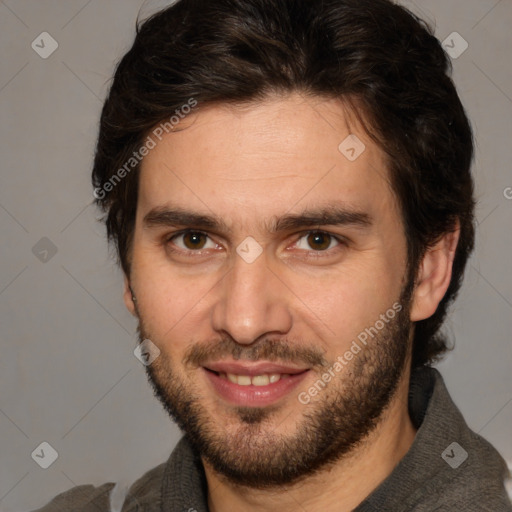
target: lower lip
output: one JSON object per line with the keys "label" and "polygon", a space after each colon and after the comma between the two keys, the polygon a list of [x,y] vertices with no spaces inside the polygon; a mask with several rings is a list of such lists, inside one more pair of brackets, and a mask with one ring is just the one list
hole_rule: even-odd
{"label": "lower lip", "polygon": [[252,385],[244,386],[233,383],[227,379],[222,378],[215,372],[202,368],[202,369],[218,394],[227,401],[239,406],[245,406],[254,407],[271,405],[292,392],[306,376],[309,372],[309,370],[296,374],[291,375],[286,378],[282,378],[278,381],[264,386],[256,386]]}

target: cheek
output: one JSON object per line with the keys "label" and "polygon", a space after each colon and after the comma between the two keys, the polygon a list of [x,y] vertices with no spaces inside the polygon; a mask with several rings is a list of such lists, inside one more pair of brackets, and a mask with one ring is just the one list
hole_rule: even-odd
{"label": "cheek", "polygon": [[172,339],[172,346],[177,348],[192,338],[205,337],[203,330],[207,327],[209,301],[219,277],[209,274],[205,274],[192,276],[180,274],[167,262],[163,262],[153,254],[148,253],[144,255],[142,251],[134,254],[132,269],[132,283],[137,292],[137,299],[138,311],[146,329],[160,343],[169,343]]}
{"label": "cheek", "polygon": [[293,286],[294,290],[303,303],[307,305],[307,309],[301,308],[309,317],[310,322],[317,325],[316,333],[327,341],[328,351],[336,355],[344,352],[354,338],[367,327],[373,326],[380,316],[388,311],[399,297],[401,275],[392,271],[383,264],[368,261],[333,272],[328,276],[324,276],[320,279],[297,279]]}

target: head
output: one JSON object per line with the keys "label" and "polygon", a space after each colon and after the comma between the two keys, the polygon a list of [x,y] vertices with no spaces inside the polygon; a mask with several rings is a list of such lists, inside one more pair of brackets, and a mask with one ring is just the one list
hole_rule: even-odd
{"label": "head", "polygon": [[[460,286],[464,268],[473,246],[472,136],[469,124],[449,74],[449,60],[429,28],[405,9],[386,0],[266,1],[262,0],[180,1],[140,25],[132,48],[120,61],[102,113],[93,177],[98,205],[105,211],[108,236],[114,241],[125,277],[125,302],[138,319],[140,339],[150,339],[162,353],[146,370],[160,400],[205,457],[220,472],[237,482],[255,486],[281,485],[311,473],[353,449],[373,430],[409,369],[431,363],[447,349],[440,328]],[[294,390],[274,399],[234,403],[222,388],[223,370],[218,361],[273,362],[293,374],[287,385]]]}

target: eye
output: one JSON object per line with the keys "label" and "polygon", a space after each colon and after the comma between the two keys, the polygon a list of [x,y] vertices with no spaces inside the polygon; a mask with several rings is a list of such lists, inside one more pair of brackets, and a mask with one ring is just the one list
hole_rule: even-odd
{"label": "eye", "polygon": [[295,247],[305,250],[312,250],[316,252],[324,252],[338,245],[342,245],[343,241],[331,234],[321,231],[311,231],[306,233],[296,242]]}
{"label": "eye", "polygon": [[214,249],[218,246],[214,242],[210,240],[207,234],[199,231],[193,231],[189,230],[174,235],[169,238],[167,242],[171,242],[183,251],[196,251],[206,249]]}

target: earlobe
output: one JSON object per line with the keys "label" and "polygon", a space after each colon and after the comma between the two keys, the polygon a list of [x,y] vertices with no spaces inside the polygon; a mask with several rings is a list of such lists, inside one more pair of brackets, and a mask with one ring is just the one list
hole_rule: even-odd
{"label": "earlobe", "polygon": [[418,321],[426,319],[433,315],[444,296],[450,283],[452,272],[453,261],[460,234],[460,227],[458,221],[454,230],[444,234],[442,238],[433,246],[426,251],[419,268],[413,298],[413,302],[411,310],[411,321]]}
{"label": "earlobe", "polygon": [[123,297],[125,305],[128,310],[133,316],[137,316],[136,309],[135,300],[136,300],[131,288],[128,278],[125,275],[124,280],[124,288]]}

